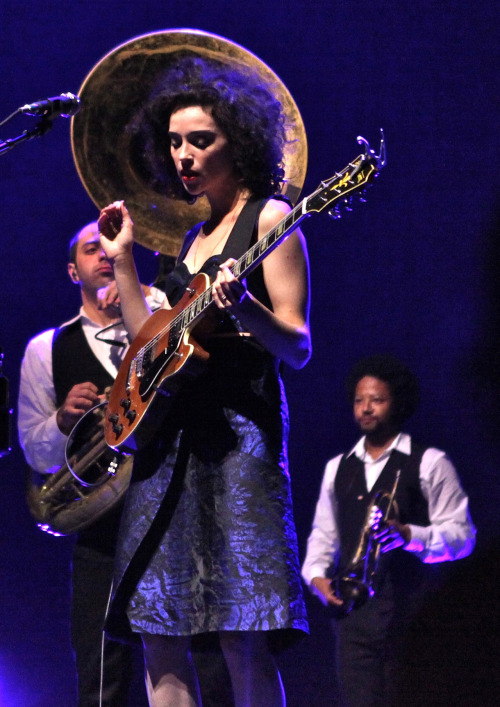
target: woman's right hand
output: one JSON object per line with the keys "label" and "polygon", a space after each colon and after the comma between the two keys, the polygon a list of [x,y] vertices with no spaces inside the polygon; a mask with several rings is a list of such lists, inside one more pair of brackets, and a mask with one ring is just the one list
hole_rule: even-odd
{"label": "woman's right hand", "polygon": [[102,209],[98,220],[98,224],[100,236],[100,243],[108,258],[112,261],[118,256],[131,253],[134,240],[134,225],[129,213],[123,201],[116,201]]}

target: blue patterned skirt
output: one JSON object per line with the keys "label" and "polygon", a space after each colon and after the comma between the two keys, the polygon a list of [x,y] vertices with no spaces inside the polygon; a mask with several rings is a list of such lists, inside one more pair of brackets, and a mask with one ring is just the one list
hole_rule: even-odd
{"label": "blue patterned skirt", "polygon": [[208,371],[184,388],[163,428],[162,435],[135,457],[133,478],[124,510],[117,554],[116,590],[108,627],[113,635],[130,626],[133,632],[169,635],[194,635],[222,631],[272,631],[276,646],[308,629],[299,571],[296,533],[293,518],[287,458],[288,413],[283,386],[273,358],[251,342],[240,340],[213,345]]}

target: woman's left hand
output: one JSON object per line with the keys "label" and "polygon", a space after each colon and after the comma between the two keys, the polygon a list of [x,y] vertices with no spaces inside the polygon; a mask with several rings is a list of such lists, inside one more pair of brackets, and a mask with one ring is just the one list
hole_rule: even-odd
{"label": "woman's left hand", "polygon": [[233,259],[229,259],[222,264],[212,287],[212,293],[214,301],[219,309],[224,309],[233,308],[237,311],[238,307],[248,294],[245,282],[237,280],[229,268],[237,261]]}

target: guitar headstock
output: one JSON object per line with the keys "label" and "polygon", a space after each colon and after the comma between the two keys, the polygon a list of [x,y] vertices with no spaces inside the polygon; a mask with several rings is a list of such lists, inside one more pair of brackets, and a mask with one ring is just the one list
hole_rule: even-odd
{"label": "guitar headstock", "polygon": [[351,210],[351,197],[355,194],[363,194],[365,189],[378,175],[380,171],[387,163],[385,142],[383,130],[381,130],[381,139],[379,152],[377,156],[365,138],[358,136],[357,141],[365,147],[365,151],[346,166],[342,171],[337,173],[331,178],[322,182],[314,193],[303,202],[303,213],[320,212],[330,206],[329,213],[333,218],[341,218],[340,205],[344,205],[347,210]]}

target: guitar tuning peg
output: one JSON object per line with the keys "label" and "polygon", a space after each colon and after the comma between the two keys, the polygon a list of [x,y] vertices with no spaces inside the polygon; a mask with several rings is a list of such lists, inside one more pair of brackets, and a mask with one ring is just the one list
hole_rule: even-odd
{"label": "guitar tuning peg", "polygon": [[349,198],[344,199],[344,207],[346,210],[347,211],[352,211],[352,200],[349,196]]}
{"label": "guitar tuning peg", "polygon": [[342,215],[338,206],[338,204],[335,208],[328,210],[328,216],[334,220],[339,220],[342,216]]}
{"label": "guitar tuning peg", "polygon": [[366,195],[366,190],[364,190],[360,193],[359,198],[360,203],[365,203],[367,202]]}

